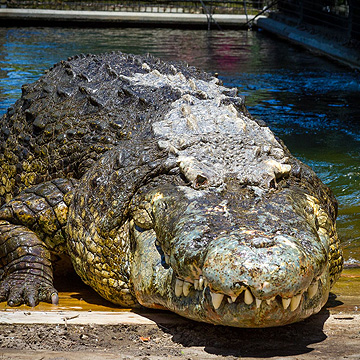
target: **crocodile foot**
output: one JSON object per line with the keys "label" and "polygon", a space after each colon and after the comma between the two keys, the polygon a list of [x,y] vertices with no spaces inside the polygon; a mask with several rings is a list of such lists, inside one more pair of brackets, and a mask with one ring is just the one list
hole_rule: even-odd
{"label": "crocodile foot", "polygon": [[53,286],[52,282],[37,275],[26,273],[16,273],[16,272],[7,276],[0,284],[0,302],[7,301],[9,306],[17,306],[25,303],[27,305],[33,307],[37,305],[41,301],[48,302],[57,305],[59,300],[57,291]]}

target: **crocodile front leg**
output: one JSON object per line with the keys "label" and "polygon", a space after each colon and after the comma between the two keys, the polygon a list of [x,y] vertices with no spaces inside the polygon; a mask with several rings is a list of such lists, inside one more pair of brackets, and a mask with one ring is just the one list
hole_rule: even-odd
{"label": "crocodile front leg", "polygon": [[3,267],[1,270],[0,297],[0,301],[7,301],[9,306],[15,306],[24,303],[33,307],[40,301],[45,301],[57,304],[58,300],[57,292],[53,286],[53,281],[51,261],[49,251],[35,233],[23,226],[15,225],[3,220],[0,223],[0,236],[1,240],[0,251],[1,260]]}
{"label": "crocodile front leg", "polygon": [[0,209],[0,301],[7,301],[11,307],[25,303],[30,306],[34,306],[40,301],[58,303],[58,297],[57,292],[53,285],[53,273],[51,259],[51,253],[62,253],[66,251],[66,240],[65,227],[67,220],[68,206],[66,202],[66,197],[74,187],[73,181],[64,179],[59,179],[28,188]]}

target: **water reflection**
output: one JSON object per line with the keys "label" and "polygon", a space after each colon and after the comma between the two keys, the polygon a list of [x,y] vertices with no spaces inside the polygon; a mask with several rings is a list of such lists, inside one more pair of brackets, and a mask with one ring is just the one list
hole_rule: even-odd
{"label": "water reflection", "polygon": [[182,60],[208,71],[219,73],[225,84],[239,88],[239,92],[246,95],[248,108],[253,115],[266,121],[275,133],[282,138],[293,153],[311,166],[334,191],[340,203],[338,226],[348,261],[360,260],[360,104],[359,100],[360,84],[359,74],[283,42],[269,37],[261,33],[234,31],[220,32],[162,29],[112,29],[0,28],[0,114],[21,95],[21,84],[36,80],[43,71],[62,59],[78,53],[97,53],[116,50],[138,54],[151,53],[166,60]]}

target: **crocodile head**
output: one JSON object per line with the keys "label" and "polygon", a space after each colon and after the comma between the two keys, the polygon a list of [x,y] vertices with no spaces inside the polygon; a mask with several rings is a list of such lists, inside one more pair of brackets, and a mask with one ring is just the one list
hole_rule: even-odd
{"label": "crocodile head", "polygon": [[242,327],[264,327],[277,326],[299,321],[319,311],[327,300],[333,275],[330,245],[334,240],[333,222],[316,198],[299,189],[284,188],[265,191],[260,188],[241,185],[236,179],[227,178],[221,187],[207,186],[205,177],[196,179],[201,182],[195,186],[164,186],[148,192],[134,205],[131,233],[133,246],[132,281],[137,299],[141,304],[147,307],[168,309],[191,319],[217,324]]}

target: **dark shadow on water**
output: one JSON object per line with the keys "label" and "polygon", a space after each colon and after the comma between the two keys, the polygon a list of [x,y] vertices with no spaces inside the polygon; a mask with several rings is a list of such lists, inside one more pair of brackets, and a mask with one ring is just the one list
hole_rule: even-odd
{"label": "dark shadow on water", "polygon": [[104,306],[110,309],[119,309],[119,306],[108,301],[100,297],[94,290],[89,287],[89,291],[84,291],[77,293],[71,294],[71,298],[81,301],[83,301],[90,305]]}

